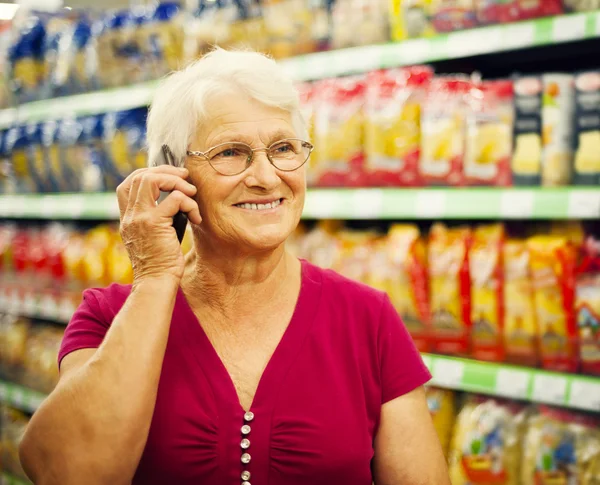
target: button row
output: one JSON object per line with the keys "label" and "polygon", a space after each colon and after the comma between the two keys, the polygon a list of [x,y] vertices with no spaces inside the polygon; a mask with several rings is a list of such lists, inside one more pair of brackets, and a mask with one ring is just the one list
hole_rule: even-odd
{"label": "button row", "polygon": [[[241,432],[244,437],[240,442],[240,446],[242,450],[248,450],[250,446],[250,441],[247,437],[251,431],[251,427],[248,423],[254,420],[255,415],[250,411],[244,413],[244,420],[246,424],[242,425]],[[242,485],[251,485],[249,481],[251,476],[251,472],[244,470],[241,474]],[[245,465],[249,464],[251,460],[251,455],[245,451],[241,456],[241,462]]]}

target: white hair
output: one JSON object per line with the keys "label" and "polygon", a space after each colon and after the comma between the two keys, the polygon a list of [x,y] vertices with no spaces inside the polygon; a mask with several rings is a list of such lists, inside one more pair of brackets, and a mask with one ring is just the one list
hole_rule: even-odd
{"label": "white hair", "polygon": [[216,94],[240,90],[253,99],[267,106],[280,108],[291,113],[293,126],[298,137],[306,139],[308,135],[305,121],[301,113],[298,93],[293,83],[273,59],[257,52],[249,51],[230,51],[218,48],[181,70],[172,73],[162,80],[157,89],[150,107],[147,123],[148,165],[153,166],[163,164],[162,145],[167,145],[171,151],[176,165],[183,165],[188,147],[201,122],[209,115],[205,108],[207,99]]}

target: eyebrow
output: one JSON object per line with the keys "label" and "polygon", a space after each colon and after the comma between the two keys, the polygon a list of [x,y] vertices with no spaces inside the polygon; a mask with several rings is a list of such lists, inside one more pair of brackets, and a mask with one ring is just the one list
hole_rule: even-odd
{"label": "eyebrow", "polygon": [[[225,143],[234,142],[241,142],[251,146],[254,140],[252,138],[242,134],[226,134],[217,137],[210,145],[212,147]],[[269,135],[268,139],[269,141],[267,145],[270,145],[277,141],[289,138],[295,138],[295,134],[288,130],[280,129]]]}

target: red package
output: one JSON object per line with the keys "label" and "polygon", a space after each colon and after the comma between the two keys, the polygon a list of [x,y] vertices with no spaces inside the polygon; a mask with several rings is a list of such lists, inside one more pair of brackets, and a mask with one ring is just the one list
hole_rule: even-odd
{"label": "red package", "polygon": [[513,85],[511,80],[499,80],[497,81],[484,81],[472,87],[468,97],[469,109],[467,127],[467,149],[464,163],[465,181],[468,185],[512,186],[511,159],[513,148],[514,111],[513,96]]}
{"label": "red package", "polygon": [[472,84],[470,80],[464,76],[435,78],[431,83],[422,108],[421,129],[421,141],[420,174],[425,183],[432,185],[445,185],[460,186],[464,184],[463,168],[466,146],[466,123],[468,107],[467,100]]}
{"label": "red package", "polygon": [[430,8],[431,12],[431,22],[437,32],[448,32],[472,28],[477,25],[477,20],[475,10],[475,0],[432,0]]}
{"label": "red package", "polygon": [[564,12],[561,0],[517,0],[518,7],[517,18],[514,20],[524,20],[537,18],[562,14]]}
{"label": "red package", "polygon": [[519,15],[519,0],[477,0],[476,5],[476,12],[478,21],[482,24],[486,24],[509,23],[517,20]]}
{"label": "red package", "polygon": [[[316,85],[312,83],[300,83],[296,85],[298,91],[301,111],[306,122],[307,127],[308,139],[306,140],[313,142],[315,136],[314,132],[315,112],[317,93]],[[316,181],[316,170],[315,165],[318,160],[318,149],[316,146],[307,163],[307,184],[310,186],[314,185]]]}
{"label": "red package", "polygon": [[381,186],[422,186],[419,175],[420,141],[421,130],[420,126],[421,108],[428,86],[433,76],[433,70],[427,66],[410,67],[374,72],[368,76],[365,109],[365,142],[366,168],[370,185]]}

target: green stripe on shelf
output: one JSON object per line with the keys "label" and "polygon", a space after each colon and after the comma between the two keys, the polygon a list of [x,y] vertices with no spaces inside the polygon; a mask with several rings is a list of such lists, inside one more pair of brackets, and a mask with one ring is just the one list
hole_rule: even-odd
{"label": "green stripe on shelf", "polygon": [[16,408],[29,412],[34,412],[46,397],[43,393],[38,392],[10,382],[0,381],[0,401]]}
{"label": "green stripe on shelf", "polygon": [[0,484],[3,485],[31,485],[31,482],[14,476],[8,473],[3,471],[4,472],[0,472]]}

